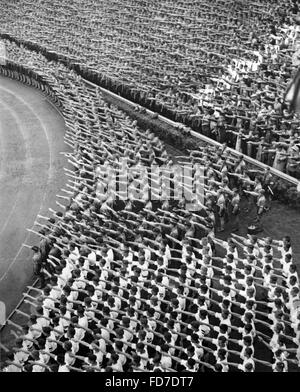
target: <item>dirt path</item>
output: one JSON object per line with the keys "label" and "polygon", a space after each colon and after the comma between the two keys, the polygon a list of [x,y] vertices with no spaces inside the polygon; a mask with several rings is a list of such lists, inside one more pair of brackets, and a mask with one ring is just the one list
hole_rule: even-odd
{"label": "dirt path", "polygon": [[25,243],[30,245],[36,243],[37,239],[25,229],[32,227],[38,213],[47,215],[48,207],[55,208],[55,196],[66,180],[62,169],[66,163],[64,156],[59,152],[68,151],[63,141],[64,131],[64,123],[61,116],[39,91],[4,77],[0,77],[0,300],[6,304],[7,316],[14,308],[20,299],[23,292],[32,279],[32,272],[31,251],[21,245]]}

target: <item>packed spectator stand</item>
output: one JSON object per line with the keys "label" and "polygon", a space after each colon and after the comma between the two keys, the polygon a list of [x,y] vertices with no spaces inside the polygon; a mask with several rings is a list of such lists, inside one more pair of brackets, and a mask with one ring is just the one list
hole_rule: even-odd
{"label": "packed spectator stand", "polygon": [[284,92],[299,63],[298,54],[298,26],[293,19],[299,9],[296,1],[272,1],[256,2],[234,1],[157,1],[153,2],[130,0],[85,1],[77,0],[71,3],[59,0],[50,2],[43,0],[36,3],[24,1],[4,4],[8,12],[2,14],[1,32],[34,43],[51,52],[69,56],[74,66],[78,66],[93,80],[151,109],[177,121],[183,122],[199,132],[231,146],[246,154],[300,179],[299,152],[299,117],[289,113],[283,99]]}
{"label": "packed spectator stand", "polygon": [[[39,228],[40,243],[33,247],[36,272],[40,279],[40,287],[31,288],[36,295],[25,295],[32,311],[24,327],[8,321],[15,329],[16,344],[2,371],[36,372],[131,371],[217,371],[273,371],[277,372],[297,370],[300,361],[299,340],[299,279],[293,261],[292,245],[288,236],[279,241],[250,235],[246,239],[233,233],[227,241],[220,241],[214,232],[223,231],[228,219],[233,220],[238,231],[241,199],[246,199],[249,209],[257,208],[257,222],[261,220],[271,198],[270,186],[273,177],[268,170],[262,172],[250,170],[242,157],[233,157],[224,145],[221,149],[207,145],[195,146],[188,157],[179,157],[179,165],[192,164],[193,186],[182,189],[185,195],[193,194],[189,208],[186,198],[175,197],[176,172],[172,172],[173,163],[162,142],[149,130],[143,130],[123,112],[105,102],[99,89],[89,89],[80,75],[63,65],[9,41],[5,41],[9,62],[1,68],[1,73],[41,89],[59,106],[66,123],[65,141],[75,150],[67,156],[75,171],[66,170],[70,179],[57,202],[60,212],[52,211],[52,218],[39,216],[35,226]],[[142,9],[141,2],[125,1],[122,5],[125,11],[117,18],[120,2],[73,2],[72,7],[63,1],[51,3],[39,1],[32,13],[25,12],[35,5],[24,1],[18,12],[25,13],[14,24],[1,25],[1,30],[21,36],[26,31],[26,38],[59,52],[64,52],[93,67],[104,77],[115,78],[115,84],[126,86],[129,78],[139,100],[146,104],[150,93],[164,111],[170,103],[170,111],[175,110],[177,120],[181,120],[181,107],[184,115],[191,116],[191,110],[197,110],[195,120],[205,133],[203,119],[205,111],[196,98],[186,101],[186,92],[197,95],[188,56],[199,58],[197,42],[202,39],[199,33],[191,34],[191,29],[206,24],[205,17],[211,20],[212,9],[216,15],[216,4],[220,7],[220,18],[213,24],[214,42],[204,50],[218,50],[218,54],[204,54],[201,66],[204,73],[217,75],[216,68],[205,69],[206,60],[227,63],[224,58],[229,52],[220,50],[218,43],[224,38],[222,22],[239,5],[241,10],[248,10],[251,23],[257,18],[256,40],[265,43],[260,23],[268,21],[272,9],[266,14],[265,5],[253,3],[249,8],[242,2],[231,2],[233,9],[221,2],[178,2],[173,17],[174,30],[172,40],[179,45],[173,48],[159,37],[168,24],[169,7],[174,8],[174,2],[152,2]],[[111,188],[111,171],[118,173],[118,184],[122,183],[120,166],[125,164],[125,169],[146,167],[143,177],[132,170],[127,178],[128,197],[122,198],[115,188]],[[154,201],[150,197],[150,170],[153,166],[167,168],[171,174],[168,189],[162,173],[153,179],[159,192]],[[282,82],[275,85],[274,96],[282,96],[290,72]],[[144,22],[158,35],[157,40],[144,34]],[[245,24],[232,27],[234,34],[248,33]],[[154,76],[153,83],[144,68],[147,56]],[[278,48],[278,65],[282,54],[284,61],[290,61],[284,49]],[[241,41],[232,42],[247,60]],[[99,30],[108,41],[91,39]],[[124,25],[129,32],[120,38],[118,27]],[[196,54],[189,52],[188,37],[192,38]],[[192,86],[178,83],[180,76],[190,81]],[[287,142],[296,146],[298,136],[291,132],[293,137]],[[192,192],[197,184],[203,185],[203,193]],[[234,129],[246,131],[244,123],[240,122]],[[276,126],[281,127],[281,116],[276,116]],[[160,102],[170,83],[173,87]],[[156,11],[161,13],[161,18],[151,18]],[[134,38],[140,31],[141,41],[134,42]],[[199,7],[199,14],[194,14],[194,6]],[[186,25],[188,20],[194,20],[193,26]],[[199,77],[199,84],[204,87],[205,82]],[[105,11],[100,24],[99,13]],[[154,58],[153,50],[162,55]],[[257,99],[265,98],[265,90]],[[286,126],[294,131],[292,122]],[[270,81],[263,71],[259,74]],[[231,114],[236,120],[238,111]]]}

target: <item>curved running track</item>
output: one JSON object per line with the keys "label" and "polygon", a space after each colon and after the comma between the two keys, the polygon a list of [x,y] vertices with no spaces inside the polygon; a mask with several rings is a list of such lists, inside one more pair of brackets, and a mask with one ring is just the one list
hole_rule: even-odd
{"label": "curved running track", "polygon": [[27,285],[31,283],[33,268],[31,258],[33,253],[27,248],[22,247],[23,242],[30,245],[37,244],[38,238],[25,229],[32,228],[38,212],[49,217],[48,207],[55,208],[55,196],[66,181],[63,169],[66,164],[66,158],[60,152],[69,151],[63,140],[65,127],[63,119],[57,111],[46,99],[44,95],[35,89],[4,77],[0,77],[0,300],[5,302],[7,309],[7,315],[14,309]]}

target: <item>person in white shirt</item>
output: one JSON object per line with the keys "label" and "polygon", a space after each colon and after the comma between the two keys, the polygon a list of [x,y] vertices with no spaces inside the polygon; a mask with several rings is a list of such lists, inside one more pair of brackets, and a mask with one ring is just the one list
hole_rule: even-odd
{"label": "person in white shirt", "polygon": [[278,250],[281,254],[282,258],[284,258],[288,255],[293,256],[293,253],[292,248],[290,243],[286,242],[283,245],[278,248]]}
{"label": "person in white shirt", "polygon": [[107,351],[106,346],[106,341],[102,338],[101,337],[97,340],[93,341],[90,345],[90,349],[92,350],[94,355],[96,356],[96,360],[97,366],[101,366],[103,361],[104,356],[105,356]]}
{"label": "person in white shirt", "polygon": [[13,373],[22,372],[23,370],[23,365],[13,360],[14,355],[13,353],[9,353],[7,357],[7,359],[6,363],[8,363],[8,365],[3,368],[2,371],[2,372],[6,372],[8,373],[12,372]]}
{"label": "person in white shirt", "polygon": [[70,310],[69,312],[66,307],[61,305],[59,308],[60,314],[60,325],[65,331],[70,324],[71,320]]}
{"label": "person in white shirt", "polygon": [[244,372],[253,372],[255,371],[255,367],[253,363],[250,361],[248,361],[244,364],[245,363],[241,364],[238,365],[238,369]]}
{"label": "person in white shirt", "polygon": [[64,343],[64,347],[65,353],[64,358],[65,364],[69,366],[73,366],[76,360],[76,359],[73,352],[73,346],[71,341],[67,341]]}
{"label": "person in white shirt", "polygon": [[127,260],[130,265],[133,261],[133,254],[129,249],[128,247],[125,247],[122,253],[122,257],[124,263],[125,260],[126,262]]}
{"label": "person in white shirt", "polygon": [[38,318],[37,316],[36,324],[37,324],[39,328],[48,327],[50,324],[50,319],[48,317],[44,316],[44,308],[42,306],[38,306],[36,307],[36,311]]}
{"label": "person in white shirt", "polygon": [[63,258],[62,263],[63,270],[61,272],[61,278],[66,282],[70,279],[72,278],[72,272],[74,269],[74,267],[72,263],[67,259],[65,261]]}
{"label": "person in white shirt", "polygon": [[[30,353],[30,351],[24,349],[23,346],[23,341],[21,338],[17,338],[15,342],[15,349],[16,351],[14,355],[13,361],[22,365],[23,364],[28,360]],[[28,352],[25,352],[26,351]]]}
{"label": "person in white shirt", "polygon": [[245,368],[245,366],[249,363],[253,366],[253,370],[255,368],[255,364],[253,358],[254,351],[253,351],[251,347],[247,347],[244,352],[244,353],[240,355],[240,357],[243,362],[242,366]]}
{"label": "person in white shirt", "polygon": [[149,361],[149,355],[144,343],[140,342],[139,341],[136,345],[136,353],[140,358],[140,363],[143,369],[146,370],[148,369]]}
{"label": "person in white shirt", "polygon": [[193,357],[192,357],[185,361],[181,361],[181,363],[185,368],[186,371],[193,372],[198,372],[199,368],[199,365]]}
{"label": "person in white shirt", "polygon": [[30,326],[30,330],[32,334],[33,338],[34,339],[38,339],[42,334],[42,328],[37,322],[38,319],[36,315],[31,315],[29,320]]}
{"label": "person in white shirt", "polygon": [[253,329],[253,324],[247,323],[249,324],[245,324],[244,327],[239,327],[238,330],[239,333],[243,335],[241,336],[248,336],[248,335],[253,339],[255,338],[256,334],[256,332],[254,328]]}
{"label": "person in white shirt", "polygon": [[216,313],[215,312],[214,317],[220,320],[220,325],[223,324],[227,325],[228,327],[228,333],[230,333],[231,319],[231,313],[226,309],[222,309],[222,312],[220,313]]}
{"label": "person in white shirt", "polygon": [[227,265],[231,265],[233,269],[236,269],[237,267],[237,261],[235,259],[233,254],[230,253],[229,252],[223,260],[223,265],[225,266]]}
{"label": "person in white shirt", "polygon": [[281,263],[283,274],[286,278],[288,276],[291,264],[292,266],[293,264],[293,259],[291,254],[287,254],[281,258]]}
{"label": "person in white shirt", "polygon": [[160,346],[157,347],[157,349],[161,354],[160,365],[163,369],[167,369],[172,368],[172,360],[171,356],[169,352],[169,347],[167,344],[163,344],[160,348]]}
{"label": "person in white shirt", "polygon": [[242,340],[238,340],[238,341],[233,339],[233,341],[234,341],[242,348],[240,354],[241,357],[245,357],[246,350],[249,348],[254,352],[253,340],[250,335],[249,335],[242,337]]}
{"label": "person in white shirt", "polygon": [[68,246],[70,253],[68,257],[72,263],[73,261],[75,264],[80,256],[80,254],[78,248],[76,247],[74,243],[70,242]]}
{"label": "person in white shirt", "polygon": [[52,288],[50,292],[49,296],[55,300],[60,299],[62,292],[61,288],[57,286],[57,277],[52,277],[51,280]]}
{"label": "person in white shirt", "polygon": [[[33,358],[32,364],[33,364],[32,368],[32,372],[45,372],[46,368],[46,366],[44,362],[43,359],[43,355],[38,351],[34,351],[31,353],[31,357]],[[43,366],[44,364],[45,366]]]}
{"label": "person in white shirt", "polygon": [[223,349],[227,350],[228,344],[228,340],[224,337],[226,336],[221,335],[217,337],[219,338],[213,338],[213,339],[206,337],[205,336],[205,340],[206,340],[210,341],[213,345],[217,347],[217,351],[219,349]]}
{"label": "person in white shirt", "polygon": [[[60,335],[59,333],[53,330],[51,330],[48,337],[47,337],[45,345],[45,351],[49,352],[50,353],[55,353],[57,349],[58,345],[56,341],[58,338],[59,340]],[[60,329],[58,327],[59,320],[58,317],[56,321],[55,330],[56,330]],[[61,331],[62,332],[63,332],[62,328]]]}
{"label": "person in white shirt", "polygon": [[280,361],[276,361],[272,366],[273,372],[287,372],[286,367],[284,362]]}
{"label": "person in white shirt", "polygon": [[46,286],[44,290],[44,294],[46,298],[43,299],[43,303],[44,315],[47,317],[49,317],[49,314],[50,310],[55,308],[55,304],[54,299],[50,298],[49,299],[51,289],[50,288]]}
{"label": "person in white shirt", "polygon": [[260,248],[260,252],[263,258],[264,257],[267,255],[271,255],[273,257],[274,254],[273,249],[270,244],[265,244],[263,248]]}
{"label": "person in white shirt", "polygon": [[65,362],[64,356],[62,355],[57,357],[57,363],[59,364],[58,371],[59,372],[70,372],[70,371],[67,364]]}
{"label": "person in white shirt", "polygon": [[214,241],[226,250],[226,255],[229,254],[233,254],[233,255],[235,259],[238,258],[238,252],[235,244],[231,238],[229,238],[228,241],[223,241],[219,239],[215,239]]}
{"label": "person in white shirt", "polygon": [[229,337],[229,329],[227,324],[221,324],[218,326],[213,326],[212,329],[216,332],[218,333],[218,337],[220,336],[224,336],[227,340]]}
{"label": "person in white shirt", "polygon": [[224,286],[224,288],[229,288],[229,296],[231,300],[234,300],[235,296],[236,298],[237,290],[235,288],[233,283],[232,282],[231,277],[226,275],[222,278],[220,278],[220,284]]}

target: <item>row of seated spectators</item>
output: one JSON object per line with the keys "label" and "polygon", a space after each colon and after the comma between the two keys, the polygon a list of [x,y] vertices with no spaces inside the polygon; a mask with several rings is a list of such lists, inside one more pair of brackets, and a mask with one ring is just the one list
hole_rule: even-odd
{"label": "row of seated spectators", "polygon": [[147,107],[165,115],[223,143],[225,141],[240,151],[300,179],[299,126],[299,116],[290,114],[283,98],[285,90],[299,63],[297,48],[298,27],[293,18],[299,10],[297,1],[267,1],[243,2],[215,0],[209,1],[199,0],[183,2],[179,0],[171,1],[167,0],[147,2],[134,0],[106,0],[101,2],[76,0],[71,3],[65,0],[31,2],[23,0],[16,3],[4,1],[0,32],[21,40],[29,41],[49,51],[69,56],[71,62],[83,70],[87,77]]}
{"label": "row of seated spectators", "polygon": [[[82,78],[59,63],[49,62],[41,55],[15,45],[7,48],[16,62],[32,69],[48,87],[57,95],[66,124],[66,143],[74,149],[67,155],[75,170],[67,170],[69,180],[57,203],[61,212],[52,211],[53,218],[39,216],[36,225],[41,240],[39,246],[33,248],[41,286],[33,289],[25,298],[30,307],[30,315],[17,311],[29,320],[23,327],[8,320],[16,336],[15,348],[9,353],[3,372],[157,371],[267,371],[284,372],[298,369],[300,360],[299,343],[299,280],[293,260],[293,252],[290,238],[286,237],[279,241],[253,236],[246,238],[234,234],[224,242],[215,237],[214,206],[213,198],[221,193],[235,196],[243,191],[243,185],[236,189],[225,178],[230,171],[243,182],[248,172],[241,159],[232,164],[233,170],[224,168],[230,159],[226,150],[216,151],[203,147],[195,148],[190,157],[194,166],[199,158],[205,169],[199,169],[197,180],[204,180],[205,193],[198,186],[189,207],[185,197],[175,197],[173,185],[170,199],[162,174],[155,177],[154,182],[160,185],[154,201],[150,196],[149,182],[135,174],[132,168],[143,167],[148,173],[152,165],[171,170],[172,162],[163,143],[149,130],[141,130],[133,120],[115,107],[107,104],[98,89],[87,88]],[[17,69],[1,67],[1,73],[41,88],[37,80],[19,73]],[[118,184],[126,183],[127,195],[120,197],[120,187],[111,187],[112,172],[117,172]],[[126,179],[122,178],[121,166],[129,171]],[[204,164],[210,156],[211,164]]]}

